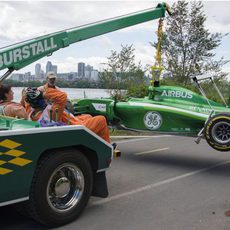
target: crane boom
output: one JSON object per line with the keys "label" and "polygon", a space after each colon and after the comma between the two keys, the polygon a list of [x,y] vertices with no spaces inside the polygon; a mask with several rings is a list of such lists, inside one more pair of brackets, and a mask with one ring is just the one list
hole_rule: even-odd
{"label": "crane boom", "polygon": [[6,47],[0,49],[0,70],[8,68],[8,71],[0,78],[0,82],[1,81],[6,78],[9,74],[15,70],[18,70],[46,56],[52,55],[52,53],[71,44],[81,41],[104,34],[124,28],[128,27],[145,22],[155,19],[165,17],[165,13],[167,10],[170,14],[168,5],[166,3],[162,3],[157,5],[157,7],[143,11],[138,12],[95,23],[80,27],[76,27],[69,29],[49,34],[32,39],[19,43]]}

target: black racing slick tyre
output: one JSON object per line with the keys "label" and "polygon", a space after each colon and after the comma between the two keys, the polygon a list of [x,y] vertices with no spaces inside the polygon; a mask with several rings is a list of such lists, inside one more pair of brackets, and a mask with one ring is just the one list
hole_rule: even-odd
{"label": "black racing slick tyre", "polygon": [[219,151],[230,151],[230,113],[220,113],[222,114],[218,114],[210,118],[207,122],[204,129],[204,135],[209,145],[213,148]]}
{"label": "black racing slick tyre", "polygon": [[93,175],[91,165],[85,156],[79,151],[73,149],[64,150],[52,152],[40,160],[34,175],[28,205],[31,217],[37,221],[49,227],[55,227],[63,225],[72,221],[78,217],[82,212],[87,204],[92,191],[93,181]]}

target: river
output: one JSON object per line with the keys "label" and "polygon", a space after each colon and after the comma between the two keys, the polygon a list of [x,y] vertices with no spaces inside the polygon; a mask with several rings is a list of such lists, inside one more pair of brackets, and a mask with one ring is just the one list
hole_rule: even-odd
{"label": "river", "polygon": [[[101,89],[83,88],[62,88],[62,90],[66,92],[68,96],[69,99],[81,99],[85,97],[85,96],[88,98],[96,98],[109,97],[109,93],[107,89]],[[14,101],[16,102],[20,102],[21,96],[21,94],[23,87],[13,87],[12,89],[14,92]]]}

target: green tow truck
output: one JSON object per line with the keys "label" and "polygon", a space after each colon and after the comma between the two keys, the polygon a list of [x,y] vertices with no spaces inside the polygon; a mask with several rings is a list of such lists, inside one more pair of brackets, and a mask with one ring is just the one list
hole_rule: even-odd
{"label": "green tow truck", "polygon": [[[10,204],[14,204],[37,221],[43,224],[51,227],[63,225],[77,218],[84,209],[91,195],[101,197],[108,197],[108,192],[105,171],[109,168],[113,155],[113,147],[88,129],[82,126],[68,126],[42,127],[36,122],[3,116],[0,116],[0,182],[1,186],[0,193],[0,206],[5,206]],[[71,44],[77,42],[130,26],[155,19],[164,17],[168,8],[167,4],[161,3],[155,8],[85,26],[79,27],[42,36],[6,47],[0,48],[0,70],[7,69],[7,71],[0,79],[1,82],[15,70],[18,70],[46,56],[50,56],[54,52]]]}

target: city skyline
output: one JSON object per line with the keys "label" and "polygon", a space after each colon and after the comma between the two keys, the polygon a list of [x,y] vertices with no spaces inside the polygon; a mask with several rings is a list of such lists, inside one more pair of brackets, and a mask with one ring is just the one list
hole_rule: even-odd
{"label": "city skyline", "polygon": [[45,66],[43,66],[39,63],[35,63],[34,68],[34,74],[31,72],[19,73],[15,73],[11,75],[10,79],[18,81],[35,81],[33,80],[44,81],[46,78],[46,74],[49,72],[53,72],[59,77],[63,79],[71,81],[73,80],[80,79],[84,79],[92,81],[98,81],[99,79],[99,74],[97,69],[94,69],[94,67],[88,64],[83,63],[85,62],[80,62],[76,64],[77,71],[65,72],[58,72],[58,65],[53,65],[51,61],[48,61]]}

